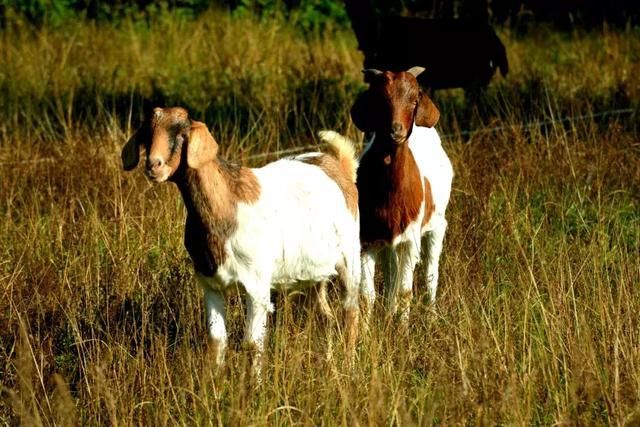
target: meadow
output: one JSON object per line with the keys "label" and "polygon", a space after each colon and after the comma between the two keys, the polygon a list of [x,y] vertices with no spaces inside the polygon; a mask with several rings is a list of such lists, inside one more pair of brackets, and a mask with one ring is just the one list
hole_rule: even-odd
{"label": "meadow", "polygon": [[[340,27],[304,34],[283,20],[261,20],[213,11],[192,20],[160,14],[151,21],[122,21],[112,26],[86,22],[37,29],[16,18],[0,31],[0,423],[4,425],[142,424],[303,425],[477,425],[622,424],[640,424],[640,144],[637,111],[640,98],[640,32],[636,29],[562,33],[539,27],[522,36],[500,30],[510,59],[510,75],[494,79],[480,107],[466,106],[461,90],[441,91],[433,98],[442,111],[438,127],[455,170],[437,304],[429,305],[422,272],[417,275],[409,327],[404,329],[379,306],[370,329],[361,333],[353,366],[347,362],[339,328],[326,328],[318,317],[304,309],[305,295],[274,295],[276,313],[270,317],[267,357],[262,385],[250,381],[247,351],[241,346],[243,307],[237,293],[229,294],[231,342],[226,368],[217,373],[207,355],[202,297],[182,242],[185,211],[175,186],[150,184],[139,170],[128,174],[121,170],[120,149],[150,105],[181,105],[210,126],[224,156],[257,167],[278,156],[276,151],[315,144],[317,129],[332,128],[362,140],[348,116],[351,104],[363,86],[360,71],[362,59],[352,32]],[[333,348],[331,359],[324,354],[328,344]]]}

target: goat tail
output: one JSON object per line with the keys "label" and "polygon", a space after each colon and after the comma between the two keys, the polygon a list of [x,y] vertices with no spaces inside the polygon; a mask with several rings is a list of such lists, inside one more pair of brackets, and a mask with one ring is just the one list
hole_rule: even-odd
{"label": "goat tail", "polygon": [[354,142],[335,131],[329,130],[323,130],[317,133],[321,140],[327,144],[331,155],[337,159],[341,168],[348,177],[355,183],[357,174],[358,162],[356,155],[356,148]]}

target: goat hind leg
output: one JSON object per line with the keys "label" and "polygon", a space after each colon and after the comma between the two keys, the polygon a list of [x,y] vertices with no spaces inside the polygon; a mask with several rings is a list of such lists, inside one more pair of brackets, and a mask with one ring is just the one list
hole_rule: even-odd
{"label": "goat hind leg", "polygon": [[378,254],[376,250],[367,250],[362,253],[361,260],[360,294],[365,298],[365,321],[368,323],[375,304],[376,294],[374,280],[376,264]]}
{"label": "goat hind leg", "polygon": [[331,323],[336,320],[328,301],[327,290],[328,285],[327,281],[322,281],[313,288],[313,292],[315,297],[315,304],[316,311],[318,311],[327,322]]}
{"label": "goat hind leg", "polygon": [[347,350],[352,356],[354,351],[358,336],[359,312],[359,288],[358,284],[360,277],[357,264],[358,259],[354,257],[351,261],[346,261],[344,265],[337,268],[340,279],[343,283],[345,292],[343,305],[344,309],[346,336]]}

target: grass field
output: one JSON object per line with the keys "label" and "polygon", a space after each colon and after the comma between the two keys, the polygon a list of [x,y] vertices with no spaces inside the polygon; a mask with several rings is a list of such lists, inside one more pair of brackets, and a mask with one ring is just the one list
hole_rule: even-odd
{"label": "grass field", "polygon": [[[258,386],[248,381],[247,354],[239,342],[244,314],[237,294],[230,295],[232,342],[225,371],[217,374],[207,357],[203,305],[182,240],[185,213],[176,187],[150,184],[140,172],[123,173],[118,152],[148,104],[182,105],[209,124],[226,157],[257,166],[268,160],[249,156],[313,143],[315,130],[331,128],[359,137],[347,114],[355,96],[363,87],[360,74],[361,57],[352,34],[340,29],[303,37],[283,21],[261,22],[213,11],[192,22],[160,17],[148,24],[123,22],[112,28],[86,23],[36,30],[16,20],[0,33],[0,423],[9,425],[132,424],[208,424],[245,425],[613,424],[640,423],[640,146],[637,110],[640,97],[640,31],[557,34],[541,28],[525,38],[501,32],[509,54],[511,74],[493,81],[480,111],[464,105],[460,91],[440,92],[435,99],[443,114],[439,127],[456,172],[436,306],[428,305],[422,274],[417,276],[409,329],[404,329],[378,309],[371,330],[361,335],[353,368],[346,363],[339,330],[327,330],[302,308],[304,295],[275,296],[276,312],[271,318],[264,383]],[[624,114],[584,116],[624,108]],[[335,347],[331,360],[324,357],[328,341]]]}

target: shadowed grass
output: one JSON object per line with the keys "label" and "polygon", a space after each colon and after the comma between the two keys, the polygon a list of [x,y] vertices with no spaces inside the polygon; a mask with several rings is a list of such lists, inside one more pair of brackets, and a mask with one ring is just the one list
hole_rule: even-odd
{"label": "shadowed grass", "polygon": [[[283,23],[260,23],[213,12],[196,21],[157,20],[148,28],[133,22],[114,29],[82,23],[59,31],[21,27],[2,32],[0,64],[0,169],[0,421],[11,424],[223,424],[227,425],[300,424],[613,424],[640,420],[640,329],[638,325],[640,268],[640,159],[636,115],[521,128],[522,120],[580,116],[603,108],[638,107],[638,34],[630,32],[564,36],[544,32],[532,39],[506,38],[513,71],[507,79],[497,79],[487,93],[487,115],[481,119],[454,91],[437,94],[443,113],[441,131],[455,134],[462,125],[502,125],[501,130],[444,140],[456,169],[437,305],[429,306],[422,271],[417,275],[409,329],[404,330],[378,310],[370,330],[362,332],[353,368],[347,362],[340,328],[327,328],[301,308],[304,296],[275,296],[276,312],[270,319],[268,355],[263,386],[255,386],[248,377],[248,357],[240,343],[244,311],[237,294],[230,295],[231,345],[226,368],[217,375],[208,359],[201,291],[192,280],[192,268],[182,244],[184,210],[177,191],[170,185],[150,185],[139,172],[121,172],[119,150],[146,103],[182,104],[208,123],[230,159],[313,142],[312,132],[326,126],[357,136],[347,113],[360,84],[360,57],[351,34],[337,33],[304,39]],[[330,299],[339,307],[339,294]]]}

